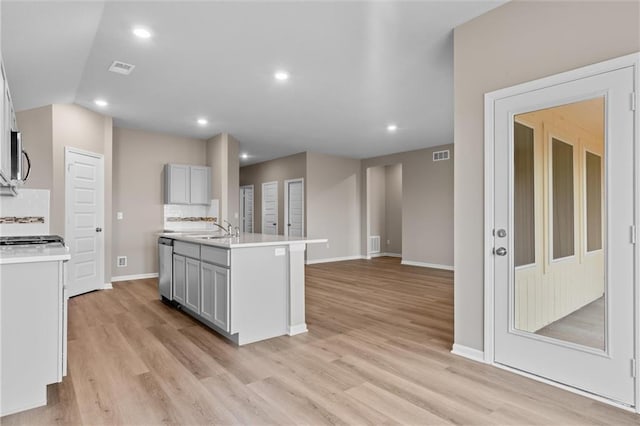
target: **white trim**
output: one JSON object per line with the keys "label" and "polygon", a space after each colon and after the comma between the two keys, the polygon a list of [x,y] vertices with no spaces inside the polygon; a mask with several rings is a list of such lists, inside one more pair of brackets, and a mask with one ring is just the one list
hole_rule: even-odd
{"label": "white trim", "polygon": [[113,282],[117,282],[135,280],[141,279],[158,278],[159,274],[157,273],[147,273],[145,274],[140,274],[128,275],[116,276],[112,277],[111,281]]}
{"label": "white trim", "polygon": [[[527,377],[625,409],[630,409],[600,397],[516,370],[495,364],[494,359],[494,274],[493,251],[494,243],[492,234],[494,227],[494,136],[495,102],[500,99],[608,72],[627,67],[635,67],[635,92],[640,81],[640,52],[628,55],[510,87],[484,94],[485,125],[484,130],[484,242],[484,361],[491,364]],[[636,298],[634,307],[636,330],[635,336],[636,360],[640,360],[640,292],[638,268],[640,264],[640,252],[636,245],[634,283]],[[636,149],[635,156],[635,189],[636,205],[635,222],[640,223],[640,150]],[[634,115],[634,142],[640,141],[640,108],[636,107]],[[640,414],[640,381],[636,377],[635,392],[636,398],[635,402],[636,412]]]}
{"label": "white trim", "polygon": [[549,385],[562,389],[566,391],[592,399],[630,412],[636,412],[633,408],[609,399],[569,386],[520,370],[509,367],[501,364],[493,363],[492,365],[497,368],[543,383]]}
{"label": "white trim", "polygon": [[105,283],[103,287],[103,290],[106,290],[113,289],[112,283],[110,282],[106,283]]}
{"label": "white trim", "polygon": [[462,345],[454,343],[451,352],[453,354],[459,356],[478,362],[485,363],[484,358],[484,352],[479,350]]}
{"label": "white trim", "polygon": [[349,256],[329,258],[309,260],[306,261],[306,265],[311,265],[316,264],[336,262],[354,260],[359,260],[366,259],[366,257],[361,255],[356,255],[352,256]]}
{"label": "white trim", "polygon": [[371,253],[366,257],[369,259],[379,257],[392,257],[401,258],[402,256],[402,254],[396,253]]}
{"label": "white trim", "polygon": [[454,266],[449,265],[437,264],[422,262],[413,261],[407,260],[402,260],[401,265],[415,266],[429,268],[445,270],[453,271],[454,270]]}
{"label": "white trim", "polygon": [[289,326],[288,329],[288,335],[292,336],[295,335],[304,333],[309,332],[305,323],[301,324],[298,324],[293,326]]}
{"label": "white trim", "polygon": [[305,234],[305,197],[304,182],[304,178],[297,178],[293,179],[289,179],[284,181],[284,222],[283,226],[284,230],[284,235],[287,236],[289,235],[289,207],[288,200],[289,196],[288,185],[291,183],[300,182],[302,185],[302,231],[303,237]]}

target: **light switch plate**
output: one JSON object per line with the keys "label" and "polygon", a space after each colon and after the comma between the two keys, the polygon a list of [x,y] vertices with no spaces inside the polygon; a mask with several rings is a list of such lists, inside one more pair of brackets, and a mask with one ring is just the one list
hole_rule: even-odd
{"label": "light switch plate", "polygon": [[122,220],[123,218],[123,212],[117,212],[116,217],[117,220]]}
{"label": "light switch plate", "polygon": [[275,251],[275,256],[283,256],[287,253],[286,252],[285,248],[276,248]]}

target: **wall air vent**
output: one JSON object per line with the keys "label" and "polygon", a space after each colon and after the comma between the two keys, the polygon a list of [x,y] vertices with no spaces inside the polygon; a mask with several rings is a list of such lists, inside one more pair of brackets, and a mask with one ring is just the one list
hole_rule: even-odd
{"label": "wall air vent", "polygon": [[130,64],[119,61],[114,61],[109,68],[109,71],[125,75],[129,75],[133,70],[135,67],[135,65]]}
{"label": "wall air vent", "polygon": [[433,161],[442,161],[449,160],[450,158],[450,151],[448,150],[442,150],[444,151],[439,151],[433,152]]}
{"label": "wall air vent", "polygon": [[125,256],[117,256],[117,267],[127,267],[127,257]]}
{"label": "wall air vent", "polygon": [[369,254],[376,253],[380,253],[380,236],[370,236],[369,239],[369,251],[368,249]]}

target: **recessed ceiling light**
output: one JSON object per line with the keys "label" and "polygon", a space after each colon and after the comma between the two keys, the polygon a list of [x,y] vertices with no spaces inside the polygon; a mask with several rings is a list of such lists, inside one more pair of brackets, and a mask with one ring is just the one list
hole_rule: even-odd
{"label": "recessed ceiling light", "polygon": [[102,99],[97,99],[93,101],[97,106],[102,107],[106,107],[108,104],[108,102]]}
{"label": "recessed ceiling light", "polygon": [[208,120],[204,118],[199,118],[197,121],[198,124],[202,126],[206,125],[208,124]]}
{"label": "recessed ceiling light", "polygon": [[276,72],[275,71],[274,77],[276,80],[281,81],[285,81],[289,79],[289,73],[283,70],[281,70]]}
{"label": "recessed ceiling light", "polygon": [[388,124],[386,128],[388,132],[392,132],[390,133],[396,132],[398,128],[396,124]]}
{"label": "recessed ceiling light", "polygon": [[249,157],[247,153],[242,153],[241,156],[242,159],[248,159],[248,157]]}
{"label": "recessed ceiling light", "polygon": [[133,29],[133,34],[140,38],[145,39],[147,39],[151,37],[151,32],[145,28],[137,27]]}

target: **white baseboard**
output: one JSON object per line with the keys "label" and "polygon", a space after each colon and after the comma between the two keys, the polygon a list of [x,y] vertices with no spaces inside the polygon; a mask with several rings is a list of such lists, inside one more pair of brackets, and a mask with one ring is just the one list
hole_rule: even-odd
{"label": "white baseboard", "polygon": [[394,257],[401,258],[402,256],[401,254],[395,253],[373,253],[371,254],[370,254],[369,258],[384,257]]}
{"label": "white baseboard", "polygon": [[305,333],[308,331],[306,324],[307,323],[301,323],[303,324],[298,324],[293,326],[289,326],[288,329],[288,335],[292,336],[295,335]]}
{"label": "white baseboard", "polygon": [[141,279],[156,278],[158,277],[158,273],[148,273],[146,274],[128,275],[120,276],[116,276],[112,277],[111,281],[114,282],[126,281],[133,280]]}
{"label": "white baseboard", "polygon": [[105,283],[103,289],[107,290],[108,289],[113,289],[112,283],[110,281],[109,283]]}
{"label": "white baseboard", "polygon": [[451,352],[456,355],[470,359],[474,361],[485,363],[484,356],[484,352],[479,350],[458,344],[454,343]]}
{"label": "white baseboard", "polygon": [[449,265],[435,264],[423,262],[419,262],[407,260],[402,260],[401,264],[403,265],[414,266],[430,268],[446,270],[452,271],[454,270],[454,266]]}
{"label": "white baseboard", "polygon": [[357,260],[364,259],[365,257],[361,255],[356,255],[354,256],[347,256],[343,257],[327,258],[321,259],[307,260],[306,263],[308,265],[324,263],[336,262],[352,260]]}

